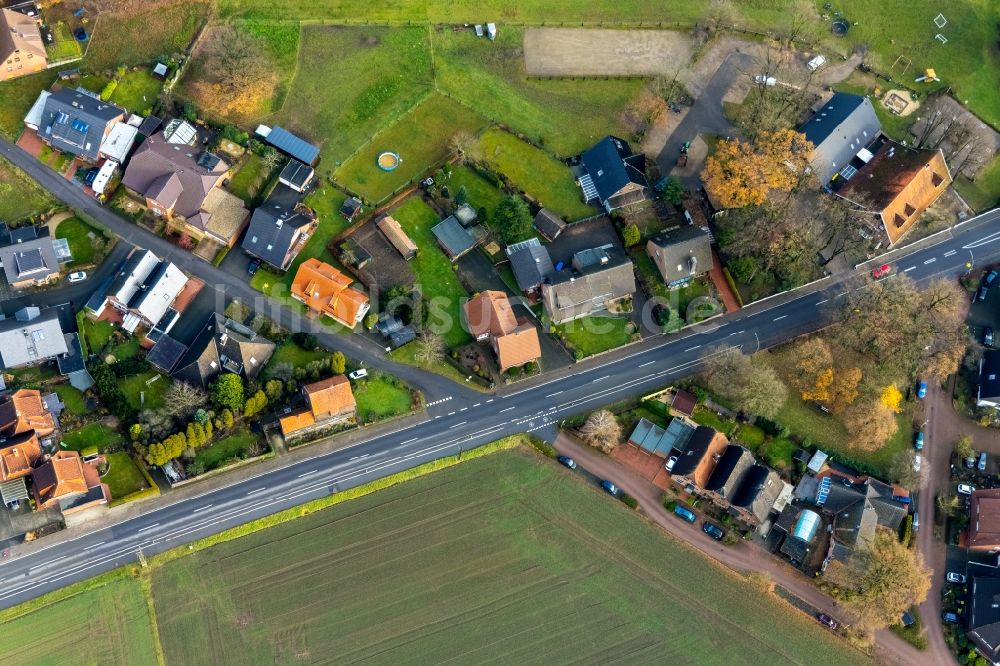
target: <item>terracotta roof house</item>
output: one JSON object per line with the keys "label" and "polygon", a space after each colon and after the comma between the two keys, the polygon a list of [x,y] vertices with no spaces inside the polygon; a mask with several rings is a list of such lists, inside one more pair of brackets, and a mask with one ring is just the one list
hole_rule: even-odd
{"label": "terracotta roof house", "polygon": [[705,488],[709,481],[718,461],[726,449],[728,442],[726,435],[706,426],[698,426],[688,441],[684,451],[678,456],[678,460],[672,471],[672,482],[686,492],[693,493]]}
{"label": "terracotta roof house", "polygon": [[38,121],[37,132],[40,139],[54,148],[92,162],[98,160],[100,149],[117,123],[126,120],[126,111],[122,108],[102,100],[97,94],[82,88],[62,88],[47,95]]}
{"label": "terracotta roof house", "polygon": [[220,187],[229,172],[230,166],[216,155],[204,150],[198,131],[184,120],[174,119],[167,124],[163,130],[146,139],[131,158],[121,181],[126,188],[144,199],[149,210],[155,214],[184,225],[184,230],[196,239],[209,238],[228,247],[232,245],[247,223],[249,212],[239,198]]}
{"label": "terracotta roof house", "polygon": [[48,234],[47,227],[29,224],[13,229],[0,222],[0,259],[7,282],[13,289],[19,289],[47,284],[59,277],[61,268],[54,247],[54,241]]}
{"label": "terracotta roof house", "polygon": [[554,241],[567,225],[557,214],[550,210],[542,207],[535,216],[533,222],[534,227],[543,237],[549,241]]}
{"label": "terracotta roof house", "polygon": [[397,251],[401,254],[404,259],[408,261],[416,255],[418,248],[405,232],[397,220],[392,217],[387,215],[380,220],[376,225],[378,229],[382,232]]}
{"label": "terracotta roof house", "polygon": [[249,379],[255,378],[270,359],[275,349],[275,344],[247,327],[217,313],[211,313],[206,325],[180,358],[174,364],[173,378],[204,388],[223,372],[230,372]]}
{"label": "terracotta roof house", "polygon": [[42,510],[58,506],[66,514],[101,504],[106,504],[111,498],[108,487],[101,483],[97,467],[99,460],[83,462],[78,452],[73,451],[59,450],[34,470],[32,477],[37,510]]}
{"label": "terracotta roof house", "polygon": [[301,390],[309,408],[281,418],[279,423],[283,434],[287,439],[300,437],[312,432],[317,432],[352,418],[356,412],[356,402],[348,378],[343,375],[337,375],[320,381],[304,385]]}
{"label": "terracotta roof house", "polygon": [[542,284],[541,291],[545,311],[554,324],[558,324],[606,310],[615,303],[634,294],[636,287],[633,264],[624,253],[613,247],[609,246],[579,252],[573,256],[571,267],[552,274],[548,282]]}
{"label": "terracotta roof house", "polygon": [[0,9],[0,81],[5,81],[25,75],[45,70],[47,66],[47,55],[41,35],[38,23],[36,19],[8,8]]}
{"label": "terracotta roof house", "polygon": [[291,296],[309,307],[312,311],[329,317],[352,330],[370,309],[368,296],[350,286],[354,280],[333,267],[314,258],[310,258],[300,265],[291,287]]}
{"label": "terracotta roof house", "polygon": [[41,312],[37,309],[24,308],[13,316],[0,321],[0,369],[9,369],[43,362],[67,353],[68,349],[56,309],[52,307]]}
{"label": "terracotta roof house", "polygon": [[656,267],[664,282],[669,287],[681,286],[710,271],[714,264],[710,237],[707,228],[694,225],[685,225],[658,234],[647,241],[646,251]]}
{"label": "terracotta roof house", "polygon": [[580,160],[583,172],[577,179],[583,193],[584,200],[588,203],[602,207],[608,212],[621,207],[639,202],[648,198],[649,188],[645,175],[645,154],[635,154],[627,142],[610,134],[582,154]]}
{"label": "terracotta roof house", "polygon": [[881,127],[873,106],[867,97],[837,92],[806,121],[797,128],[814,147],[810,159],[810,166],[817,175],[821,185],[826,185],[843,169],[849,166],[852,159],[880,135]]}
{"label": "terracotta roof house", "polygon": [[973,492],[971,497],[970,514],[967,543],[970,551],[989,552],[1000,552],[1000,489],[981,489]]}
{"label": "terracotta roof house", "polygon": [[880,135],[876,141],[869,145],[845,167],[831,185],[836,194],[875,216],[881,224],[891,245],[897,243],[916,223],[925,210],[938,199],[953,181],[941,149],[919,149],[905,146]]}
{"label": "terracotta roof house", "polygon": [[967,637],[981,654],[985,656],[989,663],[997,663],[1000,659],[1000,578],[975,576],[971,581],[971,601],[969,609]]}
{"label": "terracotta roof house", "polygon": [[27,432],[34,431],[38,436],[43,437],[50,435],[55,429],[54,419],[44,402],[40,391],[33,389],[19,389],[8,396],[0,398],[0,441],[13,436]]}
{"label": "terracotta roof house", "polygon": [[35,432],[29,431],[0,440],[0,483],[13,479],[22,478],[30,474],[42,456],[42,451],[38,436]]}
{"label": "terracotta roof house", "polygon": [[548,249],[542,245],[536,237],[510,246],[505,249],[516,281],[521,290],[527,294],[535,294],[540,290],[542,285],[554,272],[554,267]]}
{"label": "terracotta roof house", "polygon": [[533,325],[525,319],[517,320],[506,294],[498,291],[485,291],[476,295],[464,304],[463,311],[470,333],[479,341],[489,340],[498,360],[501,372],[513,367],[518,367],[530,362],[538,361],[542,356],[537,331]]}
{"label": "terracotta roof house", "polygon": [[272,191],[267,200],[253,211],[241,248],[249,254],[260,259],[280,271],[286,270],[304,246],[307,239],[317,225],[316,215],[312,210],[300,203],[300,194],[280,183]]}

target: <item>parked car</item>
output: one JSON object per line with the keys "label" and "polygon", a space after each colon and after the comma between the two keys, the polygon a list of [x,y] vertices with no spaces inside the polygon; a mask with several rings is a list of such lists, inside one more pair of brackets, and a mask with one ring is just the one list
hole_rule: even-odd
{"label": "parked car", "polygon": [[984,276],[982,284],[987,287],[990,287],[1000,274],[997,270],[992,270]]}
{"label": "parked car", "polygon": [[905,505],[908,505],[912,503],[912,498],[908,496],[900,495],[894,495],[892,499],[895,501]]}
{"label": "parked car", "polygon": [[818,55],[807,63],[807,67],[810,71],[814,71],[826,63],[826,58],[822,55]]}
{"label": "parked car", "polygon": [[678,460],[678,456],[671,456],[667,461],[665,465],[666,472],[672,472],[672,470],[676,464]]}
{"label": "parked car", "polygon": [[360,368],[348,374],[350,380],[356,380],[367,377],[368,374],[366,368]]}
{"label": "parked car", "polygon": [[992,327],[985,327],[984,331],[983,342],[984,346],[988,347],[992,347],[994,342],[994,336]]}
{"label": "parked car", "polygon": [[961,584],[965,583],[967,579],[965,575],[954,572],[948,572],[946,576],[946,580],[951,583]]}
{"label": "parked car", "polygon": [[679,505],[674,508],[675,515],[690,523],[694,523],[696,520],[696,515],[691,511],[685,507]]}
{"label": "parked car", "polygon": [[714,539],[718,541],[722,540],[726,533],[718,526],[708,522],[705,522],[702,527],[703,531]]}
{"label": "parked car", "polygon": [[987,455],[985,451],[980,453],[978,460],[977,469],[980,471],[985,471],[986,467]]}
{"label": "parked car", "polygon": [[974,299],[975,302],[981,302],[985,301],[988,295],[989,289],[989,285],[982,284],[979,288]]}
{"label": "parked car", "polygon": [[919,472],[921,470],[922,462],[922,457],[919,453],[914,456],[913,468],[915,472]]}
{"label": "parked car", "polygon": [[252,258],[248,265],[247,271],[250,276],[254,276],[262,264],[262,260],[258,258]]}
{"label": "parked car", "polygon": [[576,469],[577,465],[575,461],[571,458],[567,456],[563,455],[557,456],[557,461],[561,464],[570,469]]}
{"label": "parked car", "polygon": [[920,399],[925,399],[927,392],[927,383],[923,380],[919,380],[917,388],[917,397]]}
{"label": "parked car", "polygon": [[874,279],[878,280],[889,275],[891,271],[891,268],[889,264],[883,264],[872,270],[871,274]]}
{"label": "parked car", "polygon": [[916,450],[921,451],[923,447],[924,443],[924,435],[923,431],[919,431],[916,435],[915,442],[915,446]]}
{"label": "parked car", "polygon": [[968,484],[960,483],[957,487],[957,493],[965,495],[971,495],[975,490],[974,486]]}
{"label": "parked car", "polygon": [[946,623],[955,624],[959,624],[959,618],[957,614],[953,612],[942,612],[942,620]]}
{"label": "parked car", "polygon": [[619,490],[615,484],[608,480],[602,480],[600,483],[600,487],[608,493],[614,496],[617,496]]}
{"label": "parked car", "polygon": [[84,281],[87,277],[87,273],[83,271],[80,271],[72,273],[68,276],[68,282],[73,283]]}
{"label": "parked car", "polygon": [[762,84],[766,86],[775,86],[777,82],[776,77],[765,74],[761,74],[754,77],[754,82],[758,84]]}
{"label": "parked car", "polygon": [[816,619],[822,624],[833,630],[835,630],[839,627],[839,623],[827,614],[823,613],[816,614]]}

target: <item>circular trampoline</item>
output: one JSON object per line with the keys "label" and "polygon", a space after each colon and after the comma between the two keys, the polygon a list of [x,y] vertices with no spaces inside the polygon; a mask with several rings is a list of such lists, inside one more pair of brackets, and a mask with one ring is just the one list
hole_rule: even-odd
{"label": "circular trampoline", "polygon": [[838,19],[832,23],[831,28],[833,33],[838,36],[844,36],[849,31],[850,25],[848,21],[843,19]]}
{"label": "circular trampoline", "polygon": [[397,153],[391,152],[383,152],[378,156],[377,161],[378,166],[382,171],[390,172],[394,170],[399,166],[401,159]]}

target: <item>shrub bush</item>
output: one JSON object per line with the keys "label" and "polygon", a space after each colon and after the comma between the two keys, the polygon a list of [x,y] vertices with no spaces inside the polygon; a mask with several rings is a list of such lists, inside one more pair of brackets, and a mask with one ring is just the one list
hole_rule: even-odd
{"label": "shrub bush", "polygon": [[635,510],[638,506],[638,502],[635,498],[631,496],[626,493],[622,492],[619,497],[620,501]]}
{"label": "shrub bush", "polygon": [[664,497],[663,504],[664,508],[668,511],[673,512],[677,505],[677,501],[673,499],[668,498]]}

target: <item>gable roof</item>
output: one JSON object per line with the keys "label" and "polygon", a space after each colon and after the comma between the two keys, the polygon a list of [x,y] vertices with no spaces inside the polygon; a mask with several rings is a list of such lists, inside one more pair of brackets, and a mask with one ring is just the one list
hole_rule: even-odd
{"label": "gable roof", "polygon": [[989,656],[991,661],[996,661],[1000,653],[1000,578],[977,577],[972,578],[971,585],[971,599],[968,630],[968,636],[983,653]]}
{"label": "gable roof", "polygon": [[58,149],[92,161],[96,160],[108,126],[125,116],[125,110],[109,102],[101,100],[97,94],[82,88],[63,88],[47,96],[38,130],[40,135]]}
{"label": "gable roof", "polygon": [[[173,377],[196,386],[205,386],[214,379],[224,370],[250,378],[254,378],[267,363],[273,353],[275,346],[273,342],[257,334],[247,327],[217,313],[211,313],[205,326],[180,359],[175,361]],[[170,340],[169,336],[163,336],[152,351],[157,350],[163,340]],[[165,352],[177,353],[169,349],[175,345],[168,342]]]}
{"label": "gable roof", "polygon": [[440,245],[453,261],[460,257],[475,247],[476,241],[454,216],[449,216],[432,228],[432,232]]}
{"label": "gable roof", "polygon": [[417,245],[412,241],[402,228],[399,222],[390,215],[385,215],[376,225],[379,230],[384,234],[389,241],[402,256],[407,259],[415,255],[418,249]]}
{"label": "gable roof", "polygon": [[1000,350],[985,350],[980,363],[980,371],[977,401],[1000,402]]}
{"label": "gable roof", "polygon": [[279,174],[279,180],[292,188],[300,191],[306,187],[313,176],[314,172],[313,168],[303,163],[296,159],[291,158]]}
{"label": "gable roof", "polygon": [[545,309],[553,320],[558,323],[567,319],[586,314],[605,303],[634,293],[636,288],[632,262],[622,253],[615,248],[605,254],[608,260],[604,263],[589,263],[585,265],[577,259],[584,253],[578,253],[574,257],[574,267],[564,269],[551,275],[548,283],[542,285],[542,293]]}
{"label": "gable roof", "polygon": [[[136,290],[127,303],[128,308],[151,325],[158,323],[188,282],[187,276],[173,263],[164,259],[155,264],[138,285]],[[123,327],[128,329],[129,324],[123,322]]]}
{"label": "gable roof", "polygon": [[316,382],[304,385],[302,390],[305,394],[314,418],[318,421],[352,412],[356,409],[356,402],[348,378],[344,375],[335,375],[335,376]]}
{"label": "gable roof", "polygon": [[676,389],[670,407],[671,410],[687,416],[691,416],[698,403],[697,397],[691,393],[682,389]]}
{"label": "gable roof", "polygon": [[750,451],[737,444],[729,444],[718,461],[705,487],[706,490],[713,492],[726,499],[732,498],[741,482],[746,471],[756,463]]}
{"label": "gable roof", "polygon": [[314,219],[309,210],[298,205],[299,194],[285,185],[280,184],[274,188],[266,201],[253,211],[242,245],[242,249],[254,256],[281,270],[285,270],[295,256],[290,253],[303,228],[309,226]]}
{"label": "gable roof", "polygon": [[672,472],[676,476],[686,476],[694,472],[705,456],[709,454],[711,444],[714,438],[721,434],[714,429],[707,426],[699,425],[692,434],[685,449],[678,458]]}
{"label": "gable roof", "polygon": [[463,310],[470,332],[475,338],[485,335],[502,336],[512,333],[518,326],[515,314],[505,293],[498,291],[487,290],[479,293],[467,301],[463,306]]}
{"label": "gable roof", "polygon": [[52,238],[48,234],[47,228],[36,225],[26,225],[12,230],[5,225],[0,225],[0,262],[2,262],[5,275],[9,284],[30,280],[39,282],[44,281],[59,273],[60,269]]}
{"label": "gable roof", "polygon": [[733,497],[732,504],[745,509],[752,513],[757,520],[763,522],[766,518],[785,485],[776,472],[768,467],[760,464],[754,464],[745,471],[742,482]]}
{"label": "gable roof", "polygon": [[37,317],[28,321],[21,321],[15,318],[0,320],[0,368],[13,368],[53,358],[68,351],[56,308],[50,308],[45,310]]}
{"label": "gable roof", "polygon": [[669,284],[708,272],[712,269],[714,264],[711,246],[711,238],[706,228],[694,225],[685,225],[660,233],[648,240],[646,249],[647,253],[653,261],[665,283]]}
{"label": "gable roof", "polygon": [[848,164],[857,153],[877,137],[882,129],[869,98],[837,91],[811,118],[797,128],[814,147],[811,164],[822,184],[826,184],[836,172]]}
{"label": "gable roof", "polygon": [[531,323],[524,321],[512,331],[503,335],[494,337],[493,343],[498,359],[501,371],[541,359],[542,354],[537,331]]}
{"label": "gable roof", "polygon": [[15,11],[9,8],[0,9],[0,61],[5,61],[16,52],[22,57],[26,58],[46,60],[47,55],[38,25],[34,18]]}
{"label": "gable roof", "polygon": [[634,154],[628,143],[620,138],[608,135],[581,155],[581,161],[595,188],[602,203],[606,202],[628,184],[633,183],[644,187],[648,186],[644,173],[645,157],[641,154]]}
{"label": "gable roof", "polygon": [[554,240],[563,230],[567,224],[555,213],[547,208],[541,208],[535,216],[533,222],[534,228],[544,237],[550,241]]}
{"label": "gable roof", "polygon": [[972,493],[970,508],[970,517],[968,529],[968,548],[985,549],[1000,547],[1000,489],[979,489]]}
{"label": "gable roof", "polygon": [[300,265],[291,286],[291,295],[305,304],[311,309],[331,317],[336,321],[350,328],[355,326],[360,315],[368,309],[368,296],[350,286],[355,280],[330,265],[322,262],[315,258],[310,258]]}
{"label": "gable roof", "polygon": [[183,140],[187,137],[187,130],[180,125],[170,124],[163,130],[147,138],[135,152],[128,164],[121,182],[128,188],[158,202],[162,207],[173,210],[177,214],[189,219],[198,214],[210,192],[217,186],[229,169],[230,165],[213,154],[203,151],[196,133],[192,144]]}
{"label": "gable roof", "polygon": [[537,239],[532,239],[507,248],[508,257],[518,286],[524,291],[530,291],[540,286],[546,278],[554,272],[554,267],[548,249],[541,245]]}

